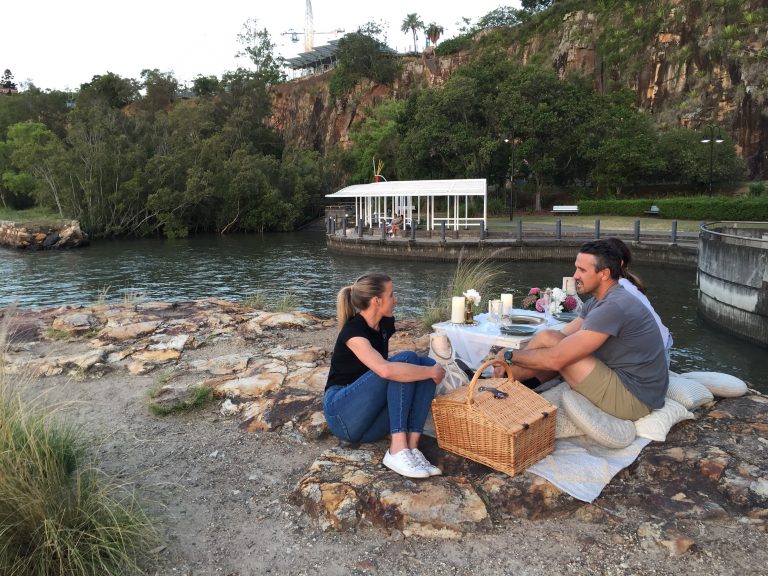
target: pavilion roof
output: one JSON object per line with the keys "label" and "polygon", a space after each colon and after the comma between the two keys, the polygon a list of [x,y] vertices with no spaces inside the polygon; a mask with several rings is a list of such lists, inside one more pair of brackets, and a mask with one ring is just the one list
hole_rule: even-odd
{"label": "pavilion roof", "polygon": [[367,197],[435,196],[486,196],[486,179],[454,179],[452,180],[420,180],[381,182],[348,186],[336,192],[326,195],[326,197],[335,199]]}

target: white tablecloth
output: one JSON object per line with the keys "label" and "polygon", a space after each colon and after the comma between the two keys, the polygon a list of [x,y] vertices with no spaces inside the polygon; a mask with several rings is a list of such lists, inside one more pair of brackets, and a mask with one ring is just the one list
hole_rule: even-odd
{"label": "white tablecloth", "polygon": [[[456,356],[462,360],[470,367],[474,369],[478,368],[493,346],[517,349],[523,348],[533,336],[517,336],[503,335],[500,330],[500,325],[488,322],[486,312],[475,317],[478,325],[465,325],[442,322],[434,324],[433,328],[436,332],[446,334],[450,340]],[[549,323],[541,324],[536,331],[548,328],[560,329],[564,324],[554,319]],[[514,309],[512,315],[529,315],[544,318],[543,314],[527,310]]]}

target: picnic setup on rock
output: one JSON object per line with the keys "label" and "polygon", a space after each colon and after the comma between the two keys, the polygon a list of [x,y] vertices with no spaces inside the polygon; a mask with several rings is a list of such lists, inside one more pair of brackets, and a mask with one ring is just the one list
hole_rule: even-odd
{"label": "picnic setup on rock", "polygon": [[[201,387],[211,389],[224,422],[237,422],[244,432],[279,435],[287,440],[317,445],[317,457],[297,481],[287,500],[326,530],[354,530],[371,524],[409,536],[456,538],[471,531],[487,531],[506,518],[572,518],[592,522],[621,522],[629,508],[639,523],[662,524],[646,533],[684,553],[696,538],[680,538],[680,518],[695,522],[728,517],[765,531],[768,506],[765,447],[768,430],[768,399],[734,376],[712,372],[671,373],[666,353],[672,339],[659,319],[625,282],[632,284],[627,255],[600,240],[577,254],[574,274],[522,293],[481,294],[470,288],[446,297],[445,320],[433,324],[432,334],[424,334],[413,320],[395,320],[396,284],[386,273],[368,273],[338,292],[336,321],[302,312],[265,312],[222,300],[102,304],[41,310],[3,310],[12,344],[3,359],[8,374],[30,372],[41,380],[71,374],[77,379],[128,378],[173,371],[150,401],[158,405],[183,402]],[[64,352],[40,353],[39,346],[56,338]],[[596,260],[607,256],[615,261],[604,266]]]}

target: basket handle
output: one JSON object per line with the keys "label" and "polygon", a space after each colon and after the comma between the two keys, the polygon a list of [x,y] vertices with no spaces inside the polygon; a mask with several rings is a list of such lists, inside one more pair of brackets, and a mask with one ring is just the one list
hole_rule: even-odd
{"label": "basket handle", "polygon": [[481,374],[488,367],[492,365],[495,366],[501,366],[505,367],[508,376],[510,380],[514,380],[514,377],[512,373],[511,366],[505,362],[495,358],[488,360],[478,368],[469,384],[467,394],[467,404],[471,406],[473,399],[474,392]]}

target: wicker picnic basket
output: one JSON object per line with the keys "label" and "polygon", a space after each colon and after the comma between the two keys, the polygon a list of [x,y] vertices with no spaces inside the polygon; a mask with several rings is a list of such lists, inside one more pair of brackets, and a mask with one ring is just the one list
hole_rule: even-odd
{"label": "wicker picnic basket", "polygon": [[[437,397],[432,402],[432,411],[438,444],[442,448],[483,464],[512,476],[551,453],[554,446],[557,408],[539,395],[513,379],[511,369],[505,362],[493,359],[486,362],[478,369],[469,384]],[[508,378],[479,379],[481,372],[491,365],[505,366]],[[509,394],[504,398],[498,398],[490,391],[476,392],[479,383],[486,388],[490,387]]]}

